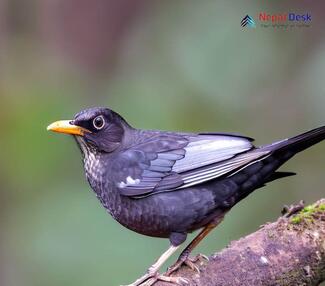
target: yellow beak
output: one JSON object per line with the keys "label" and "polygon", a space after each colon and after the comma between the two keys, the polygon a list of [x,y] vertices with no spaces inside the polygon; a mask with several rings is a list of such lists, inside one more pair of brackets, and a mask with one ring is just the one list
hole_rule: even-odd
{"label": "yellow beak", "polygon": [[68,134],[75,135],[83,136],[85,132],[91,133],[90,131],[82,127],[74,125],[70,123],[72,121],[68,120],[60,120],[62,121],[57,121],[51,124],[47,127],[47,130],[55,132]]}

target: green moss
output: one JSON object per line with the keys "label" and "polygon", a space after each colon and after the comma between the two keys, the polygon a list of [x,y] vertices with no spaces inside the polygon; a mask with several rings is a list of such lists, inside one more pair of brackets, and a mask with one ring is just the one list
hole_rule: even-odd
{"label": "green moss", "polygon": [[310,206],[306,206],[302,211],[304,213],[308,213],[313,212],[315,208],[314,207],[313,205],[308,205]]}
{"label": "green moss", "polygon": [[299,224],[303,222],[313,222],[314,216],[317,213],[321,213],[325,211],[325,204],[316,205],[318,204],[314,205],[311,205],[307,206],[297,214],[293,217],[291,218],[290,222],[293,224]]}
{"label": "green moss", "polygon": [[296,216],[291,219],[291,223],[295,224],[299,224],[301,222],[302,218],[300,216]]}

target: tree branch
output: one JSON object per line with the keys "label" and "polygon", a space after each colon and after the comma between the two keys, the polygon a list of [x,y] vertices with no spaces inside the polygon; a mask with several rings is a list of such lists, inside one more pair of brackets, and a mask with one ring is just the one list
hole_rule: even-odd
{"label": "tree branch", "polygon": [[[200,270],[200,274],[189,269],[188,267],[184,266],[172,275],[186,278],[190,281],[189,285],[204,286],[232,286],[236,285],[247,286],[277,286],[318,285],[325,280],[325,199],[321,199],[313,205],[306,207],[301,211],[294,215],[287,217],[280,217],[276,222],[267,224],[257,231],[237,241],[233,242],[225,249],[211,256],[209,262],[200,262],[198,266]],[[169,286],[172,284],[165,282],[159,281],[154,284],[156,286]]]}

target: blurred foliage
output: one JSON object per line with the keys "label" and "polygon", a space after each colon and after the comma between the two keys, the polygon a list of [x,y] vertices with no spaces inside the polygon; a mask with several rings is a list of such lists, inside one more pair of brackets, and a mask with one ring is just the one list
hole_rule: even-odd
{"label": "blurred foliage", "polygon": [[[257,138],[257,144],[265,144],[324,124],[325,98],[325,53],[323,3],[294,2],[296,11],[313,13],[313,22],[310,28],[287,30],[263,29],[259,27],[253,30],[240,28],[239,22],[245,14],[256,15],[259,11],[282,12],[291,8],[289,1],[263,4],[259,1],[234,2],[226,1],[137,1],[76,1],[24,1],[0,1],[0,114],[1,126],[0,207],[1,211],[0,284],[5,286],[20,285],[28,286],[49,285],[116,285],[132,281],[148,267],[168,245],[167,240],[150,238],[138,235],[118,225],[99,205],[84,178],[79,151],[70,137],[46,133],[46,126],[52,121],[71,117],[81,109],[90,106],[107,106],[121,113],[133,126],[141,128],[192,131],[217,131],[242,133]],[[283,169],[297,172],[298,176],[275,182],[244,200],[229,213],[223,223],[198,247],[197,252],[210,253],[225,246],[231,241],[257,229],[259,225],[273,220],[279,215],[282,206],[303,199],[310,203],[324,196],[323,182],[325,145],[321,144],[301,154],[289,162]]]}

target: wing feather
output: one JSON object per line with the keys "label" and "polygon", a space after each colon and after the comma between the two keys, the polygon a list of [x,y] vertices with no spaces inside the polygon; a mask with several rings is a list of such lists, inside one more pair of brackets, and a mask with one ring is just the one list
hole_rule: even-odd
{"label": "wing feather", "polygon": [[244,166],[246,167],[249,163],[255,162],[267,156],[271,152],[265,151],[257,151],[253,152],[250,152],[243,154],[237,156],[228,160],[215,164],[212,166],[189,172],[181,176],[185,184],[180,187],[183,188],[198,184],[206,181],[211,180],[229,173],[235,170]]}
{"label": "wing feather", "polygon": [[231,158],[240,153],[250,150],[253,146],[250,141],[245,138],[239,137],[219,135],[215,136],[207,135],[201,135],[194,138],[193,137],[191,142],[184,148],[186,152],[186,156],[182,159],[177,161],[173,167],[172,171],[179,173],[198,168],[218,162]]}
{"label": "wing feather", "polygon": [[255,149],[249,137],[221,134],[201,134],[197,135],[175,134],[155,135],[148,140],[126,150],[117,157],[116,164],[113,165],[115,177],[112,179],[116,182],[121,194],[137,198],[164,191],[170,191],[188,187],[209,181],[228,174],[241,168],[268,155],[269,151],[262,151]]}

